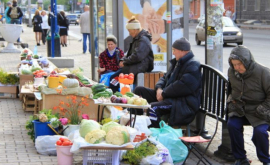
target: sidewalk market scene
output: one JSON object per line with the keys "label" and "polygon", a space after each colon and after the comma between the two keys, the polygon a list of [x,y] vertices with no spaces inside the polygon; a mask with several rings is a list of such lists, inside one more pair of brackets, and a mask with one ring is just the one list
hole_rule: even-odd
{"label": "sidewalk market scene", "polygon": [[[130,164],[155,165],[183,165],[205,164],[222,165],[240,164],[265,165],[270,164],[269,149],[269,144],[265,146],[260,143],[268,140],[268,134],[262,137],[255,136],[254,132],[265,133],[268,129],[268,114],[261,106],[262,117],[250,118],[247,106],[255,107],[259,101],[254,99],[251,105],[241,100],[250,98],[241,93],[240,101],[232,99],[238,95],[230,92],[239,88],[232,85],[233,81],[244,82],[241,76],[246,72],[250,73],[248,69],[258,67],[257,74],[262,73],[262,81],[258,78],[262,86],[248,86],[256,97],[260,98],[260,104],[268,99],[270,89],[267,83],[269,73],[255,63],[252,55],[247,48],[239,44],[232,49],[232,54],[229,59],[229,70],[228,75],[209,65],[193,60],[194,56],[190,42],[185,37],[185,29],[193,24],[179,18],[184,18],[181,7],[172,15],[166,14],[173,18],[171,22],[162,18],[160,22],[154,22],[155,25],[164,26],[163,29],[151,25],[144,25],[142,18],[150,12],[144,9],[136,14],[131,7],[133,3],[123,0],[124,11],[123,16],[123,34],[116,37],[112,34],[112,26],[98,25],[99,30],[96,38],[87,39],[86,32],[79,37],[71,31],[63,38],[63,28],[57,29],[53,21],[51,31],[56,34],[46,36],[46,40],[37,40],[37,34],[34,27],[30,27],[24,23],[20,25],[0,23],[0,47],[0,122],[0,165],[126,165]],[[165,16],[166,2],[160,3],[157,10]],[[258,28],[270,29],[270,26],[242,25],[243,28]],[[234,118],[245,118],[243,130],[234,125],[241,121]],[[222,42],[213,36],[212,47],[218,46]],[[151,3],[145,2],[142,6],[154,11]],[[171,24],[172,32],[166,32],[164,24]],[[243,139],[238,146],[237,136],[243,132]],[[166,58],[165,53],[172,53],[171,61]],[[173,42],[168,45],[166,39],[168,34]],[[250,55],[250,61],[247,65],[246,54]],[[89,13],[89,6],[85,5],[84,11]],[[264,90],[264,95],[259,93],[257,89]],[[238,151],[241,146],[243,141],[244,150]],[[155,21],[162,17],[155,15]],[[184,27],[183,22],[190,25]],[[57,17],[62,16],[60,11]],[[173,3],[174,7],[180,5]],[[143,29],[147,26],[148,31]],[[112,21],[113,27],[116,23]]]}

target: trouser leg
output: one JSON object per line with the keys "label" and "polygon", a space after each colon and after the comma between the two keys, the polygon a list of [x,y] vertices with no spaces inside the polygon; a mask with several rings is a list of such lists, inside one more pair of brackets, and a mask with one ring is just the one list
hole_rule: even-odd
{"label": "trouser leg", "polygon": [[91,53],[91,38],[90,40],[91,34],[87,34],[88,36],[89,48],[89,53]]}
{"label": "trouser leg", "polygon": [[[148,103],[155,102],[157,102],[156,95],[156,91],[152,89],[141,86],[139,86],[135,88],[133,92],[135,94],[147,100]],[[137,113],[138,115],[142,115],[143,114],[143,110],[141,109],[137,109]]]}
{"label": "trouser leg", "polygon": [[269,150],[269,136],[267,130],[269,127],[269,125],[267,124],[263,124],[256,127],[254,127],[252,140],[254,144],[256,147],[257,156],[261,162],[268,163],[270,163]]}
{"label": "trouser leg", "polygon": [[83,33],[83,53],[85,53],[87,49],[87,44],[86,46],[87,38],[87,34],[85,33]]}
{"label": "trouser leg", "polygon": [[244,117],[237,117],[233,116],[235,117],[229,117],[229,119],[227,125],[231,141],[231,146],[233,154],[236,160],[237,159],[245,159],[246,157],[246,152],[244,148],[244,140],[243,133],[244,129],[243,127],[244,123],[248,120]]}

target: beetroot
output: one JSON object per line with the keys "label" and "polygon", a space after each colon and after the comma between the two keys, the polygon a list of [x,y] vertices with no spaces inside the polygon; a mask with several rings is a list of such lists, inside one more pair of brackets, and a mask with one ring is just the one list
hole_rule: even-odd
{"label": "beetroot", "polygon": [[127,98],[121,98],[121,103],[126,104],[127,104]]}

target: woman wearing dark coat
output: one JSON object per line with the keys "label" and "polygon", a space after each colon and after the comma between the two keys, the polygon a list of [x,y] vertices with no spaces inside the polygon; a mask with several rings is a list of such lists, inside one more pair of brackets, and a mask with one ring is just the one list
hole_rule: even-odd
{"label": "woman wearing dark coat", "polygon": [[169,125],[174,126],[178,126],[185,125],[193,121],[198,110],[199,110],[201,89],[201,80],[200,63],[194,59],[194,55],[190,49],[190,44],[185,38],[181,38],[173,43],[173,54],[176,57],[170,61],[171,65],[167,73],[163,77],[159,79],[154,89],[147,88],[139,86],[135,88],[134,93],[146,99],[151,106],[148,110],[148,115],[151,120],[151,127],[155,127],[158,128],[161,116],[168,114],[170,114],[169,121]]}
{"label": "woman wearing dark coat", "polygon": [[35,36],[37,44],[37,46],[40,46],[40,42],[42,38],[42,27],[41,25],[42,21],[42,17],[41,17],[38,9],[37,11],[36,9],[35,14],[32,20],[33,26],[33,31],[35,32]]}
{"label": "woman wearing dark coat", "polygon": [[60,12],[57,16],[58,23],[60,30],[59,32],[60,36],[61,45],[64,47],[65,45],[67,48],[67,38],[68,34],[69,24],[66,23],[68,22],[64,11],[60,11]]}
{"label": "woman wearing dark coat", "polygon": [[[132,73],[133,73],[135,77],[139,73],[151,72],[153,70],[154,62],[154,56],[153,54],[151,42],[152,38],[150,34],[145,30],[141,28],[141,26],[140,22],[133,17],[128,22],[126,26],[129,32],[130,36],[132,36],[133,40],[130,44],[130,46],[127,55],[121,59],[119,65],[121,68],[113,75],[110,77],[111,82],[117,82],[112,80],[116,77],[121,73],[127,74]],[[110,83],[110,87],[113,91],[117,91],[119,88],[119,83],[115,86],[114,84]]]}
{"label": "woman wearing dark coat", "polygon": [[269,146],[269,137],[268,132],[270,121],[270,70],[264,66],[261,65],[254,60],[253,56],[248,48],[241,45],[236,47],[232,50],[230,55],[229,60],[230,67],[228,71],[228,75],[231,86],[231,93],[229,96],[227,101],[228,103],[227,107],[229,112],[229,117],[227,125],[231,140],[231,144],[232,152],[236,160],[235,165],[250,165],[249,161],[246,156],[246,151],[244,147],[244,136],[243,138],[244,125],[250,125],[253,127],[253,131],[252,140],[256,148],[257,156],[260,161],[265,165],[270,165]]}

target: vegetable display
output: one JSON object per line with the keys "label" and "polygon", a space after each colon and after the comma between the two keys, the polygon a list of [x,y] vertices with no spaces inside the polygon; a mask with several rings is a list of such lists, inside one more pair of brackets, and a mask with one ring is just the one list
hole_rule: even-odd
{"label": "vegetable display", "polygon": [[81,137],[85,138],[86,134],[94,130],[100,130],[101,127],[99,123],[93,120],[89,120],[83,119],[81,122],[80,128],[79,132],[80,132]]}
{"label": "vegetable display", "polygon": [[94,130],[86,134],[85,139],[88,143],[95,144],[97,144],[103,141],[104,141],[106,134],[107,133],[103,130]]}
{"label": "vegetable display", "polygon": [[61,137],[61,138],[58,139],[60,140],[56,141],[56,145],[61,146],[69,146],[74,144],[69,140],[69,139]]}
{"label": "vegetable display", "polygon": [[128,131],[125,127],[121,126],[116,126],[118,127],[112,127],[114,128],[109,131],[108,132],[106,136],[106,142],[110,144],[119,145],[125,144],[125,143],[129,142],[130,138],[129,132]]}

